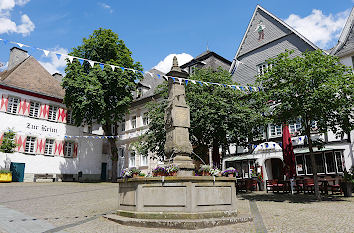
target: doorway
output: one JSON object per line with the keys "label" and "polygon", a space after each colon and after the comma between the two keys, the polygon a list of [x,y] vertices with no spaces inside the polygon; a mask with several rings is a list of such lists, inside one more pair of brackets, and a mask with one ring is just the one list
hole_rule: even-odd
{"label": "doorway", "polygon": [[101,181],[106,181],[107,179],[107,163],[102,163],[101,170]]}
{"label": "doorway", "polygon": [[284,176],[283,175],[283,161],[281,159],[277,158],[273,158],[271,159],[272,175],[273,179],[283,180]]}
{"label": "doorway", "polygon": [[15,182],[22,182],[24,181],[24,177],[25,163],[15,163],[11,162],[10,166],[10,170],[12,173],[12,181]]}

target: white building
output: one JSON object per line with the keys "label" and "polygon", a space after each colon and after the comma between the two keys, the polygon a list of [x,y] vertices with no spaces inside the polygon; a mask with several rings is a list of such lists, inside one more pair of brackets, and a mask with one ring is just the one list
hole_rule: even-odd
{"label": "white building", "polygon": [[[102,139],[78,137],[74,139],[66,136],[88,136],[93,134],[84,133],[84,127],[76,127],[72,125],[71,115],[63,103],[64,91],[60,84],[61,75],[57,74],[52,76],[44,69],[36,59],[29,55],[24,50],[14,47],[11,51],[7,70],[0,73],[0,134],[1,138],[10,129],[16,133],[16,141],[18,145],[15,153],[10,154],[0,153],[0,167],[14,169],[14,179],[22,180],[31,182],[39,179],[50,178],[57,180],[71,180],[96,181],[107,178],[107,170],[108,156],[102,154]],[[78,177],[80,171],[82,176]]]}

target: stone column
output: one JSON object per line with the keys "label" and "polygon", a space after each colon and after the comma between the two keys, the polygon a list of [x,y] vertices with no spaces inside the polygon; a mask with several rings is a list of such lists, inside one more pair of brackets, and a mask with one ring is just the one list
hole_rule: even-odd
{"label": "stone column", "polygon": [[177,58],[173,57],[173,65],[170,72],[165,75],[175,77],[175,82],[170,78],[168,82],[168,91],[169,95],[168,99],[168,103],[165,114],[165,121],[166,137],[165,148],[164,148],[167,158],[173,158],[173,164],[179,166],[180,170],[176,176],[192,176],[195,166],[190,156],[193,150],[189,139],[190,117],[190,111],[189,107],[186,103],[185,96],[185,90],[184,83],[180,84],[177,79],[180,78],[188,78],[188,73],[182,70],[178,65]]}

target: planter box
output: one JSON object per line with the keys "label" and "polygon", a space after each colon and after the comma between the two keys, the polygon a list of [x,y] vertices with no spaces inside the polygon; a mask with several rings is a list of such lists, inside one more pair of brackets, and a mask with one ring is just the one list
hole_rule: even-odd
{"label": "planter box", "polygon": [[0,173],[0,182],[12,182],[12,173]]}
{"label": "planter box", "polygon": [[352,187],[353,183],[349,182],[343,182],[342,185],[343,192],[345,197],[351,197],[352,195]]}

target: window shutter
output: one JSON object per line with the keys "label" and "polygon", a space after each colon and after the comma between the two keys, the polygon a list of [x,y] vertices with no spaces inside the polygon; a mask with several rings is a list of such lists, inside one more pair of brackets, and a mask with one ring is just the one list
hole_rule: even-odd
{"label": "window shutter", "polygon": [[64,153],[63,148],[64,150],[63,142],[62,140],[55,140],[54,145],[54,155],[59,156],[63,156],[63,151]]}
{"label": "window shutter", "polygon": [[44,154],[45,144],[46,139],[44,138],[37,138],[36,145],[37,145],[36,148],[36,154]]}
{"label": "window shutter", "polygon": [[21,98],[20,105],[19,103],[18,113],[19,115],[23,115],[27,116],[29,115],[30,105],[30,101],[26,99]]}
{"label": "window shutter", "polygon": [[3,141],[4,133],[2,131],[0,134],[0,145],[1,145]]}
{"label": "window shutter", "polygon": [[74,144],[73,154],[73,158],[77,158],[78,150],[78,144],[76,141]]}
{"label": "window shutter", "polygon": [[40,118],[44,119],[48,119],[49,107],[49,105],[43,104],[42,104],[40,108]]}
{"label": "window shutter", "polygon": [[58,122],[66,123],[66,120],[67,110],[62,108],[58,108],[57,119]]}
{"label": "window shutter", "polygon": [[17,146],[16,151],[21,152],[25,152],[26,141],[27,137],[24,135],[16,135],[16,140]]}
{"label": "window shutter", "polygon": [[0,111],[6,112],[7,111],[8,101],[8,95],[4,94],[2,94],[1,99],[0,107]]}

